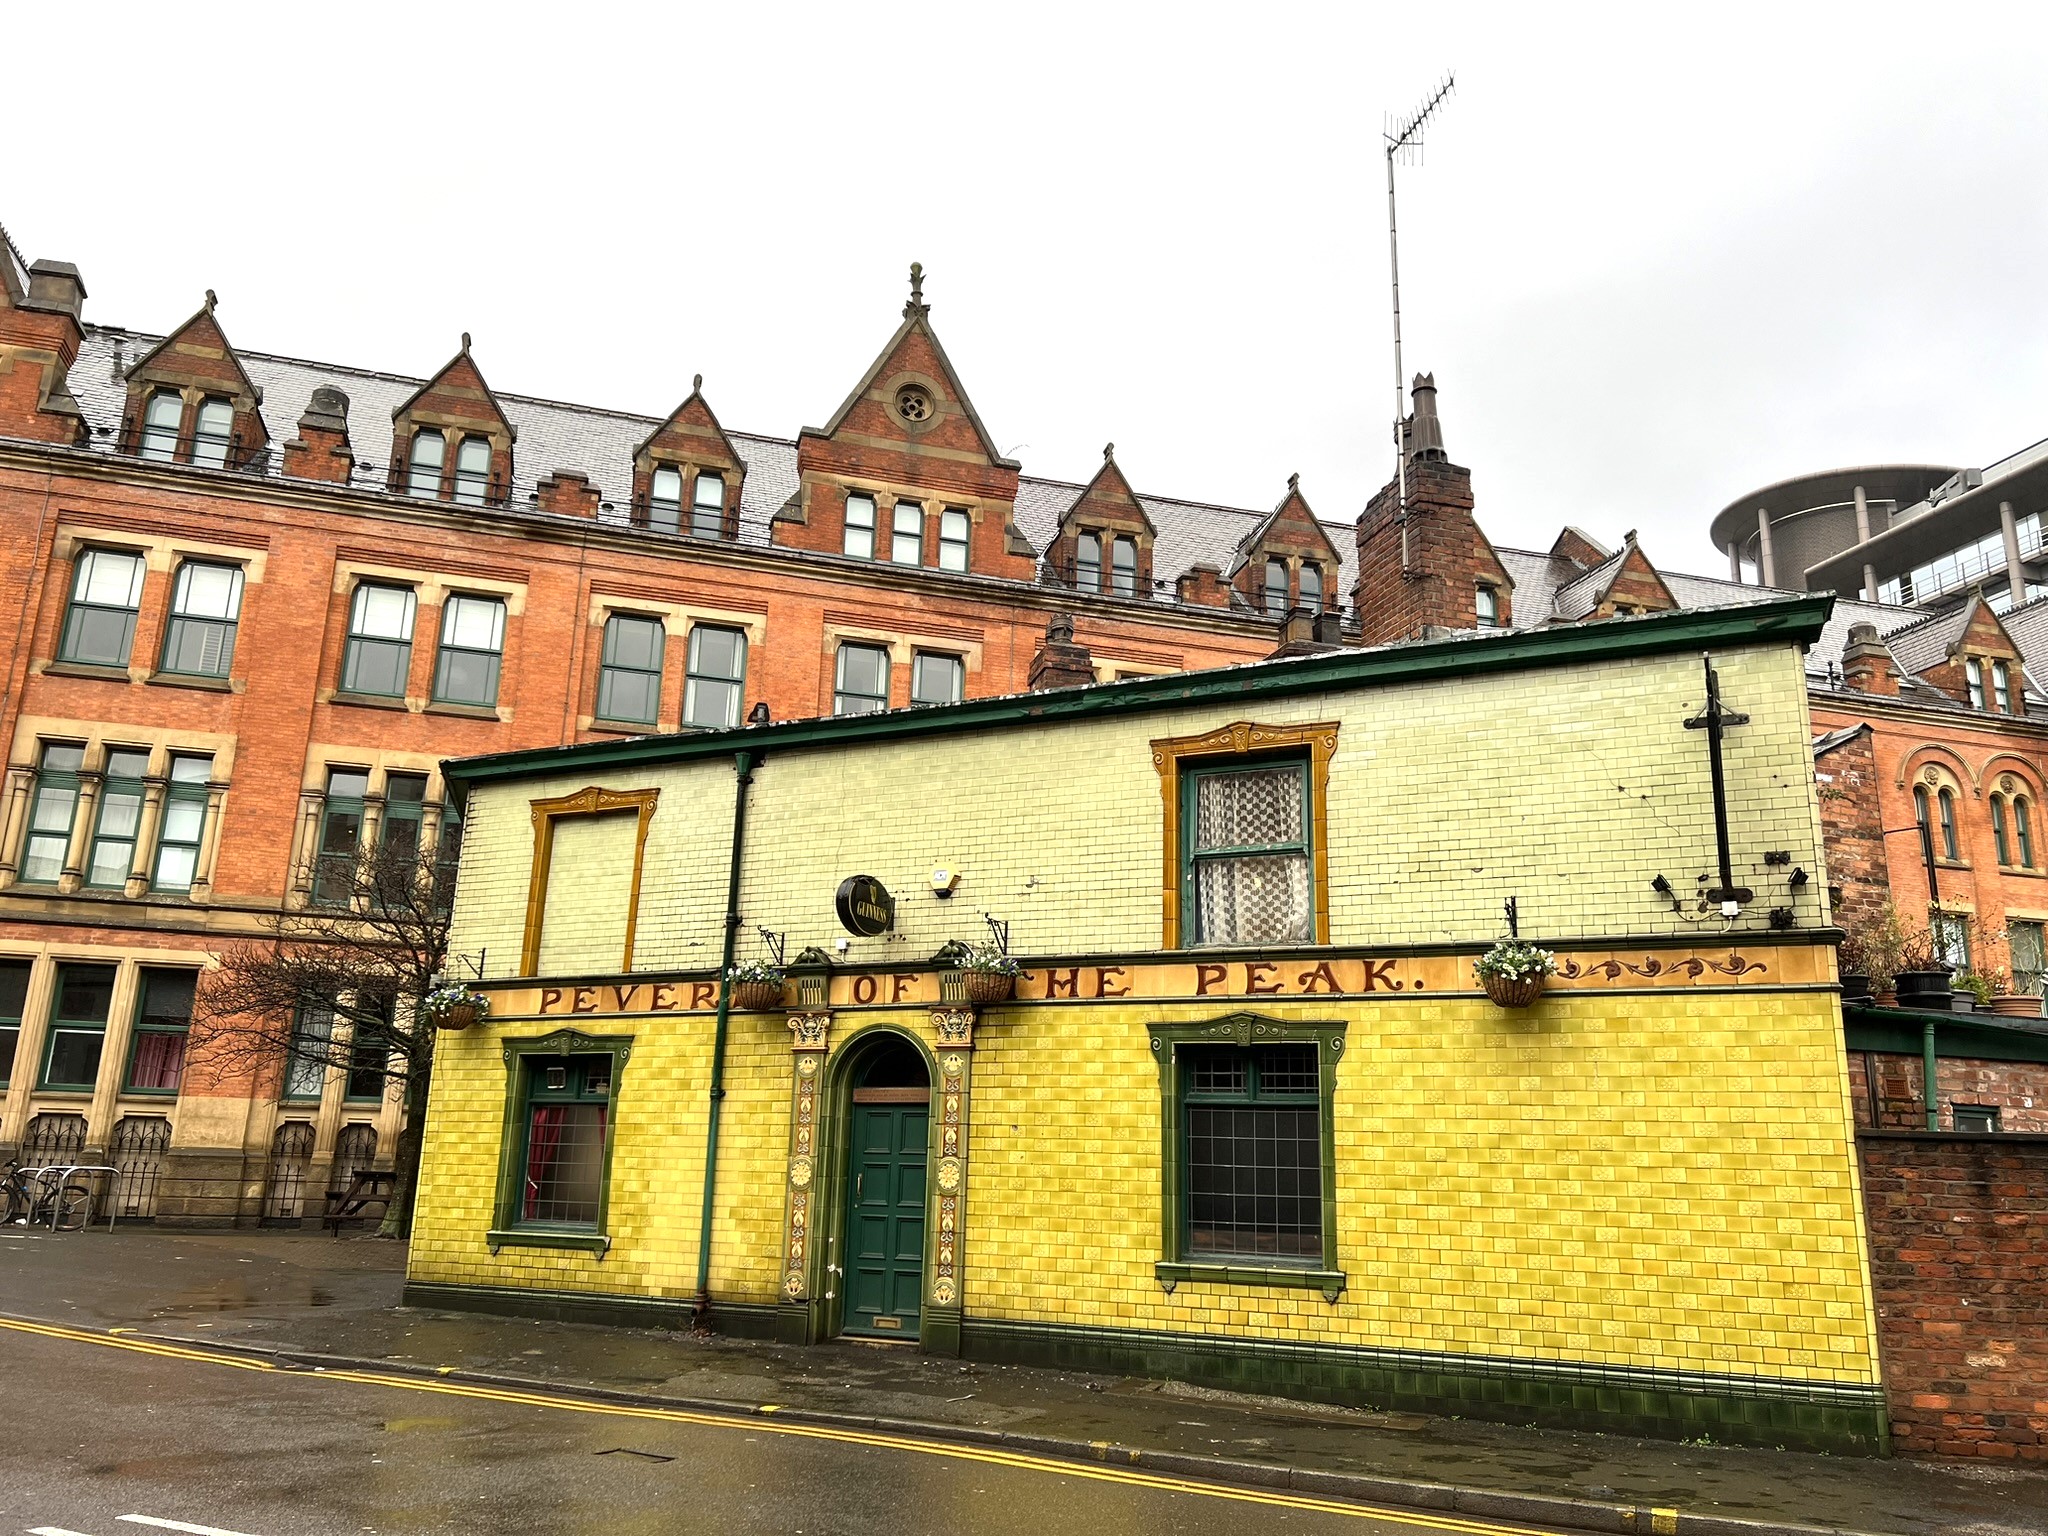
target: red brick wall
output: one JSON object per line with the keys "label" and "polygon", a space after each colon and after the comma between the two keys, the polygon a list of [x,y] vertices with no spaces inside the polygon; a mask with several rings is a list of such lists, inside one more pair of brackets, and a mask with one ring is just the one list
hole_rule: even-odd
{"label": "red brick wall", "polygon": [[[1995,1061],[1942,1056],[1937,1063],[1936,1101],[1942,1129],[1953,1130],[1955,1104],[1997,1107],[2001,1132],[2048,1134],[2048,1063]],[[1926,1101],[1922,1094],[1923,1058],[1915,1055],[1852,1051],[1849,1058],[1856,1123],[1863,1128],[1925,1130]]]}
{"label": "red brick wall", "polygon": [[2048,1135],[1965,1135],[1865,1131],[1859,1137],[1881,1350],[1896,1451],[1911,1456],[1964,1456],[2048,1462]]}
{"label": "red brick wall", "polygon": [[1830,896],[1836,921],[1855,932],[1877,922],[1890,891],[1877,768],[1871,734],[1865,731],[1814,760]]}

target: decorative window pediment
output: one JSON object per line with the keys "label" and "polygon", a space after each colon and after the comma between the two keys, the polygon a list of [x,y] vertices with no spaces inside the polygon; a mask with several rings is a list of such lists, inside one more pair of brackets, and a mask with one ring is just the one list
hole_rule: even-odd
{"label": "decorative window pediment", "polygon": [[395,493],[467,505],[504,505],[509,498],[517,433],[470,355],[470,336],[465,332],[460,352],[393,412],[393,434],[388,486]]}

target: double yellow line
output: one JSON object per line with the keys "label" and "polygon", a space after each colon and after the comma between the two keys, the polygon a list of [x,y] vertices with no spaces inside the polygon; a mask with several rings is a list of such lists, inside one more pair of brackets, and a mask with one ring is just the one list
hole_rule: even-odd
{"label": "double yellow line", "polygon": [[1533,1536],[1531,1528],[1339,1501],[1278,1490],[1237,1487],[1164,1475],[1137,1468],[1073,1461],[986,1446],[950,1443],[855,1429],[777,1421],[773,1404],[751,1413],[724,1414],[686,1409],[620,1404],[536,1391],[349,1369],[297,1370],[219,1350],[127,1336],[127,1330],[94,1331],[0,1316],[0,1329],[67,1342],[81,1343],[181,1361],[278,1374],[300,1380],[343,1382],[525,1407],[665,1423],[731,1429],[890,1450],[1234,1502],[1379,1521],[1465,1536]]}

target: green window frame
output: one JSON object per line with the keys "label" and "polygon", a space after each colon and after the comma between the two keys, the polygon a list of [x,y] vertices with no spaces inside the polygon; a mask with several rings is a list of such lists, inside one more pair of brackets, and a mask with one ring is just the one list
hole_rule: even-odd
{"label": "green window frame", "polygon": [[2012,713],[2012,696],[2010,684],[2010,670],[2005,660],[1995,660],[1992,664],[1993,697],[1998,713]]}
{"label": "green window frame", "polygon": [[65,962],[58,964],[39,1090],[90,1093],[95,1089],[118,971],[116,966]]}
{"label": "green window frame", "polygon": [[717,729],[738,727],[744,698],[748,645],[745,630],[701,624],[690,627],[687,651],[683,724]]}
{"label": "green window frame", "polygon": [[1289,610],[1289,585],[1287,565],[1284,560],[1269,557],[1264,564],[1262,582],[1262,607],[1267,616],[1284,617]]}
{"label": "green window frame", "polygon": [[1940,846],[1943,859],[1952,862],[1959,862],[1956,807],[1956,801],[1953,792],[1945,786],[1937,791],[1937,806],[1939,818]]}
{"label": "green window frame", "polygon": [[[1318,942],[1315,834],[1310,765],[1304,757],[1290,756],[1248,758],[1184,768],[1181,774],[1182,948],[1279,943],[1308,944]],[[1227,802],[1231,797],[1228,782],[1265,778],[1281,771],[1292,775],[1297,819],[1293,835],[1254,836],[1242,823],[1261,814],[1247,793],[1243,810],[1234,816]],[[1251,922],[1247,912],[1276,879],[1286,878],[1296,905],[1293,927]],[[1267,812],[1284,811],[1284,800],[1265,808]],[[1203,813],[1205,799],[1211,802],[1206,820]],[[1284,820],[1273,833],[1287,831]]]}
{"label": "green window frame", "polygon": [[214,758],[209,754],[174,753],[171,757],[164,804],[151,877],[151,890],[176,894],[189,893],[196,874],[210,800],[210,788]]}
{"label": "green window frame", "polygon": [[224,679],[230,675],[235,650],[240,608],[244,589],[244,573],[241,566],[212,561],[187,560],[180,565],[173,584],[172,602],[163,644],[160,671],[168,675]]}
{"label": "green window frame", "polygon": [[390,1005],[386,1003],[387,1023],[356,1022],[351,1037],[344,1086],[344,1101],[360,1103],[381,1102],[387,1091],[391,1075],[391,1033],[388,1017]]}
{"label": "green window frame", "polygon": [[[1157,1023],[1149,1027],[1149,1043],[1160,1073],[1162,1138],[1161,1241],[1155,1276],[1169,1292],[1182,1282],[1197,1281],[1320,1289],[1332,1302],[1346,1288],[1347,1277],[1338,1265],[1333,1121],[1338,1068],[1345,1046],[1347,1025],[1341,1021],[1293,1021],[1240,1012],[1210,1021]],[[1261,1188],[1258,1163],[1218,1165],[1215,1159],[1219,1143],[1237,1152],[1258,1136],[1218,1135],[1212,1115],[1292,1120],[1298,1148],[1301,1111],[1313,1106],[1316,1179],[1312,1195]],[[1216,1243],[1215,1204],[1221,1198],[1234,1208],[1270,1209],[1276,1200],[1290,1213],[1264,1244],[1255,1232]],[[1242,1088],[1230,1088],[1211,1067],[1232,1059],[1243,1063]],[[1262,1074],[1274,1074],[1275,1087],[1262,1098]],[[1314,1251],[1302,1239],[1313,1231]],[[1272,1251],[1294,1245],[1295,1253]],[[1303,1073],[1313,1074],[1312,1092]]]}
{"label": "green window frame", "polygon": [[458,449],[452,499],[458,504],[480,506],[488,502],[491,482],[492,448],[487,438],[469,436],[462,440]]}
{"label": "green window frame", "polygon": [[0,957],[0,1090],[9,1086],[26,1008],[26,1001],[33,970],[33,960],[25,957]]}
{"label": "green window frame", "polygon": [[342,692],[372,697],[403,698],[408,684],[416,616],[416,595],[412,588],[361,581],[352,594],[350,623],[345,649],[341,680]]}
{"label": "green window frame", "polygon": [[1075,549],[1075,587],[1083,591],[1100,591],[1102,579],[1102,547],[1100,534],[1084,531],[1077,535]]}
{"label": "green window frame", "polygon": [[699,470],[693,478],[692,489],[691,533],[697,537],[722,538],[725,531],[725,489],[723,476],[715,472]]}
{"label": "green window frame", "polygon": [[422,773],[388,772],[385,777],[383,813],[378,836],[379,849],[416,855],[420,851],[428,778]]}
{"label": "green window frame", "polygon": [[847,641],[838,645],[835,664],[834,715],[842,716],[884,711],[888,709],[891,674],[891,655],[886,645]]}
{"label": "green window frame", "polygon": [[2043,988],[2044,974],[2048,974],[2048,926],[2038,921],[2014,920],[2008,924],[2007,934],[2014,988],[2017,993],[2039,995]]}
{"label": "green window frame", "polygon": [[2031,869],[2035,867],[2031,821],[2030,800],[2025,794],[2016,794],[2011,801],[2020,867]]}
{"label": "green window frame", "polygon": [[1137,550],[1135,540],[1127,535],[1118,535],[1111,539],[1111,590],[1116,595],[1129,597],[1137,595]]}
{"label": "green window frame", "polygon": [[856,492],[846,496],[843,524],[843,553],[851,558],[874,559],[875,553],[877,503],[872,495]]}
{"label": "green window frame", "polygon": [[660,618],[630,613],[613,613],[607,617],[603,631],[596,715],[598,719],[653,726],[658,722],[667,633]]}
{"label": "green window frame", "polygon": [[1965,660],[1966,685],[1969,703],[1974,708],[1982,710],[1986,705],[1983,671],[1981,662],[1975,656]]}
{"label": "green window frame", "polygon": [[176,462],[184,412],[184,400],[176,390],[157,390],[150,395],[145,406],[142,431],[138,453],[145,460],[159,462]]}
{"label": "green window frame", "polygon": [[908,500],[897,500],[892,509],[890,558],[893,563],[915,565],[921,564],[923,556],[923,528],[926,511],[921,503]]}
{"label": "green window frame", "polygon": [[79,800],[84,745],[78,743],[46,742],[41,745],[27,833],[24,842],[19,878],[22,884],[56,886],[64,872]]}
{"label": "green window frame", "polygon": [[129,662],[145,576],[144,556],[131,551],[90,548],[79,553],[57,659],[62,662],[124,669]]}
{"label": "green window frame", "polygon": [[227,468],[233,444],[233,405],[231,401],[218,397],[206,397],[201,403],[195,417],[191,462],[198,467]]}
{"label": "green window frame", "polygon": [[940,570],[957,573],[965,573],[969,570],[970,554],[971,517],[965,509],[947,508],[942,511],[939,526],[938,562]]}
{"label": "green window frame", "polygon": [[434,855],[434,905],[437,910],[445,912],[452,908],[460,857],[463,826],[461,815],[452,799],[444,799]]}
{"label": "green window frame", "polygon": [[923,705],[957,703],[964,699],[965,662],[961,656],[934,652],[916,651],[913,657],[911,704]]}
{"label": "green window frame", "polygon": [[197,970],[163,967],[141,968],[135,1019],[124,1082],[125,1093],[174,1097],[179,1091],[198,978]]}
{"label": "green window frame", "polygon": [[328,771],[319,824],[319,836],[315,851],[311,898],[317,906],[347,906],[356,894],[369,778],[367,769],[331,767]]}
{"label": "green window frame", "polygon": [[2002,796],[1994,794],[1989,799],[1989,813],[1995,844],[1997,863],[2002,866],[2011,866],[2011,860],[2004,801]]}
{"label": "green window frame", "polygon": [[433,697],[435,701],[484,708],[495,707],[498,698],[506,620],[506,603],[503,597],[456,593],[448,595],[444,606],[441,641],[437,657]]}
{"label": "green window frame", "polygon": [[280,1095],[283,1100],[297,1102],[317,1102],[322,1096],[331,1061],[330,1056],[335,1014],[331,1005],[307,1003],[300,1006],[295,1013],[290,1041],[285,1057]]}
{"label": "green window frame", "polygon": [[[505,1246],[579,1249],[603,1254],[609,1249],[608,1214],[620,1084],[633,1047],[631,1036],[594,1037],[563,1029],[544,1037],[504,1042],[507,1081],[495,1223],[485,1236],[493,1254]],[[537,1130],[548,1140],[544,1147],[535,1140]]]}
{"label": "green window frame", "polygon": [[416,430],[409,448],[407,482],[407,494],[417,498],[439,499],[446,453],[446,439],[440,431],[431,429]]}
{"label": "green window frame", "polygon": [[131,873],[140,832],[150,754],[146,749],[112,747],[107,750],[95,822],[85,870],[85,885],[94,889],[122,890]]}

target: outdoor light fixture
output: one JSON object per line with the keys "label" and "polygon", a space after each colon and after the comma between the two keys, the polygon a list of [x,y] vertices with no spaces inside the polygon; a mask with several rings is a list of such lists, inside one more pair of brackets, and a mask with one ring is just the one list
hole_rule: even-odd
{"label": "outdoor light fixture", "polygon": [[1788,882],[1791,888],[1796,890],[1805,886],[1809,880],[1807,872],[1801,867],[1794,867]]}
{"label": "outdoor light fixture", "polygon": [[960,876],[956,870],[941,866],[933,868],[930,874],[930,886],[935,897],[942,900],[951,898],[959,884]]}

